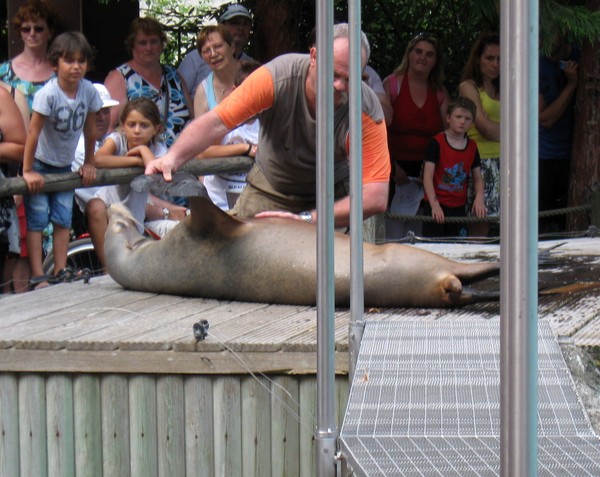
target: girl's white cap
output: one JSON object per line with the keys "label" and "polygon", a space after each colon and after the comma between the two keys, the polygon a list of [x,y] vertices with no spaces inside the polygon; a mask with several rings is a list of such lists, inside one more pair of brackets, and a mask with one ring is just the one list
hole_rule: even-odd
{"label": "girl's white cap", "polygon": [[98,92],[103,102],[102,108],[111,107],[119,105],[119,101],[115,100],[111,97],[109,92],[105,86],[101,83],[94,83],[94,86]]}

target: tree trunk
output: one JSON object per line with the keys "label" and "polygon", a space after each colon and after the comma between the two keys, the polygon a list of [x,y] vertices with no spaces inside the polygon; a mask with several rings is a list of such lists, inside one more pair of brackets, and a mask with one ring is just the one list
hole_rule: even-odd
{"label": "tree trunk", "polygon": [[261,20],[255,24],[254,34],[258,47],[254,58],[263,63],[268,61],[279,55],[294,51],[303,51],[298,49],[298,25],[301,14],[298,9],[302,2],[282,0],[256,0],[255,17]]}
{"label": "tree trunk", "polygon": [[[569,201],[569,206],[579,206],[589,204],[592,192],[600,190],[600,42],[591,43],[586,41],[583,46],[579,71],[580,75],[578,85],[575,109],[576,113],[575,128],[572,153]],[[569,216],[568,225],[569,230],[585,230],[589,224],[589,214],[578,214]],[[587,0],[587,8],[593,11],[600,11],[600,0]]]}

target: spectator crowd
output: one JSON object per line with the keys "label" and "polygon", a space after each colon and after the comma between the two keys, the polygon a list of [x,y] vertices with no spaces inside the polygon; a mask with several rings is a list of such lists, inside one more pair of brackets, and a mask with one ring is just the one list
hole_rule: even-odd
{"label": "spectator crowd", "polygon": [[[43,193],[44,176],[69,171],[79,172],[84,186],[94,185],[97,168],[144,167],[147,173],[160,173],[168,180],[187,161],[215,157],[248,155],[255,162],[248,174],[223,174],[201,177],[214,204],[236,217],[278,217],[316,224],[316,158],[317,50],[314,31],[308,39],[308,54],[288,53],[261,65],[245,53],[255,19],[242,4],[229,4],[216,23],[200,28],[196,44],[178,66],[160,63],[168,39],[159,22],[151,17],[134,18],[123,44],[130,59],[109,72],[103,84],[85,79],[93,58],[93,47],[81,32],[58,31],[58,12],[50,0],[29,0],[20,7],[11,22],[23,41],[23,51],[0,64],[0,180],[20,174],[27,183],[28,195],[0,198],[0,263],[3,293],[17,293],[61,282],[68,273],[67,251],[74,223],[85,223],[101,265],[106,268],[103,246],[110,204],[121,202],[129,206],[141,225],[160,238],[188,214],[186,198],[138,193],[125,185],[92,187],[57,193]],[[446,90],[444,68],[446,51],[434,34],[423,31],[409,41],[394,70],[382,78],[369,64],[371,49],[367,36],[361,32],[362,70],[362,187],[364,219],[387,211],[386,240],[400,240],[410,233],[431,237],[484,237],[491,233],[488,218],[500,214],[500,38],[496,32],[482,32],[472,46],[456,92]],[[540,58],[539,116],[540,210],[566,206],[574,116],[573,108],[578,74],[578,51],[557,34],[550,56]],[[334,220],[336,228],[346,231],[349,225],[349,25],[334,24],[333,43],[335,121],[331,138],[334,148]],[[431,216],[431,222],[392,220],[394,214]],[[540,231],[560,231],[565,225],[560,220],[540,223]],[[44,274],[43,257],[52,250],[55,268]],[[445,219],[468,216],[481,219],[466,225]]]}

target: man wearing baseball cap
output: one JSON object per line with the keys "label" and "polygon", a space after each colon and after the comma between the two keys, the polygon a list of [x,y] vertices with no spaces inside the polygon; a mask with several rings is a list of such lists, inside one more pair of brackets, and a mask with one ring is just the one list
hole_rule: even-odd
{"label": "man wearing baseball cap", "polygon": [[[221,15],[218,20],[232,35],[236,58],[242,60],[248,61],[253,59],[243,52],[250,38],[252,23],[252,17],[249,11],[242,4],[230,4]],[[192,99],[194,98],[197,86],[208,76],[211,71],[209,67],[204,61],[196,48],[188,53],[179,65],[178,70],[180,76],[185,83]]]}

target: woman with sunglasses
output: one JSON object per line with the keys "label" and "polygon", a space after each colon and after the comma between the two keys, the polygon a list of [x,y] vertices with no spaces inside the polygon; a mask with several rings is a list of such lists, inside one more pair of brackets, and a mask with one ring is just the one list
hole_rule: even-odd
{"label": "woman with sunglasses", "polygon": [[[7,89],[19,107],[27,125],[32,109],[33,98],[36,92],[55,76],[54,70],[47,58],[48,47],[58,28],[58,19],[54,5],[45,0],[28,0],[17,11],[12,20],[13,26],[20,35],[23,45],[23,51],[11,59],[0,64],[0,80],[7,85]],[[20,257],[10,261],[10,270],[5,271],[5,281],[12,280],[14,292],[27,291],[30,272],[25,236],[26,229],[24,208],[21,196],[15,196],[20,227],[21,241]],[[8,174],[14,177],[17,168],[13,166]]]}
{"label": "woman with sunglasses", "polygon": [[[393,117],[388,129],[388,143],[392,166],[392,184],[393,188],[390,192],[391,204],[390,211],[406,215],[415,215],[423,196],[423,191],[420,179],[422,166],[429,139],[446,128],[446,111],[449,97],[444,85],[443,59],[438,40],[433,35],[426,33],[419,33],[409,41],[400,65],[382,82],[393,108]],[[389,221],[386,224],[386,239],[398,239],[404,237],[410,229],[420,235],[421,224]]]}
{"label": "woman with sunglasses", "polygon": [[30,0],[18,9],[12,21],[16,31],[19,31],[23,42],[23,51],[13,58],[0,64],[0,80],[21,91],[27,98],[30,110],[34,94],[48,81],[54,76],[54,71],[47,57],[47,50],[55,32],[57,21],[54,8],[47,0]]}

